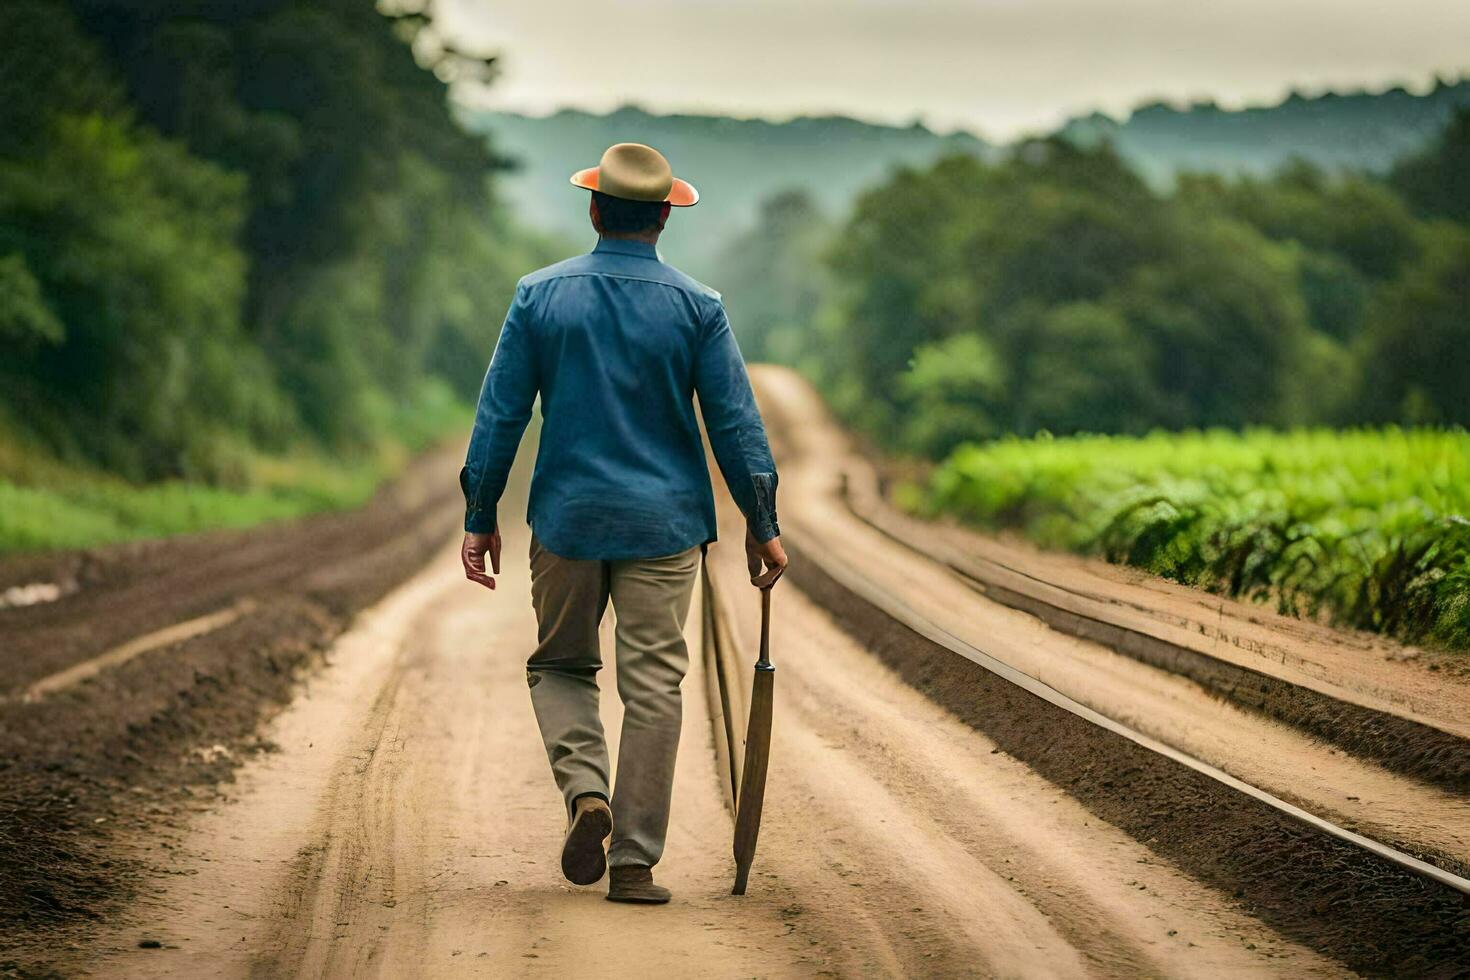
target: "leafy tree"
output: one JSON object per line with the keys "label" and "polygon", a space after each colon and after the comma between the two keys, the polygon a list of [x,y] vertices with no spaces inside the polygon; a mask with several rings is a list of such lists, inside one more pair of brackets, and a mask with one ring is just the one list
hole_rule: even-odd
{"label": "leafy tree", "polygon": [[102,53],[79,33],[72,11],[58,0],[9,0],[0,6],[0,155],[11,156],[29,151],[45,138],[56,115],[120,114],[125,108],[124,96]]}
{"label": "leafy tree", "polygon": [[916,351],[911,367],[900,377],[898,387],[903,421],[902,440],[905,449],[940,458],[964,442],[993,437],[1002,431],[997,421],[1005,409],[1005,368],[994,349],[977,334],[957,334],[939,342],[922,346]]}
{"label": "leafy tree", "polygon": [[1419,424],[1470,424],[1470,314],[1470,228],[1445,224],[1428,231],[1424,259],[1379,294],[1370,313],[1364,340],[1364,405],[1371,419]]}
{"label": "leafy tree", "polygon": [[1056,140],[1025,144],[1012,158],[994,167],[969,157],[946,158],[926,173],[899,172],[888,184],[864,196],[835,246],[832,264],[838,277],[842,319],[847,325],[833,368],[852,371],[856,387],[865,395],[852,416],[886,438],[895,439],[903,425],[893,391],[916,349],[960,333],[979,333],[999,354],[1012,388],[1007,410],[996,421],[1013,428],[1032,425],[1022,414],[1028,363],[1037,340],[1035,308],[1099,300],[1136,268],[1160,257],[1167,247],[1164,231],[1168,210],[1106,146],[1084,149]]}
{"label": "leafy tree", "polygon": [[1374,285],[1341,257],[1328,252],[1302,249],[1298,263],[1299,286],[1312,328],[1343,343],[1349,341],[1358,334]]}
{"label": "leafy tree", "polygon": [[488,62],[449,50],[425,13],[385,16],[363,0],[245,0],[239,3],[166,4],[145,0],[13,0],[0,9],[0,330],[14,354],[0,366],[7,412],[63,452],[76,453],[140,479],[180,474],[228,478],[240,449],[314,438],[344,450],[372,445],[445,374],[465,397],[475,391],[515,277],[546,254],[506,219],[489,183],[499,163],[480,137],[466,134],[452,120],[441,75]]}
{"label": "leafy tree", "polygon": [[755,360],[796,361],[807,347],[831,285],[821,260],[832,231],[830,224],[806,191],[791,191],[774,195],[761,204],[759,219],[755,227],[736,236],[722,253],[720,284],[725,293],[732,323],[745,355]]}
{"label": "leafy tree", "polygon": [[957,217],[972,214],[987,172],[983,164],[969,157],[953,157],[941,161],[928,173],[901,168],[887,184],[861,195],[852,218],[834,244],[832,263],[841,288],[841,321],[848,325],[841,345],[830,349],[829,371],[851,377],[863,394],[863,406],[850,406],[864,414],[871,425],[888,424],[894,381],[908,366],[915,348],[947,337],[975,315],[977,285],[963,270],[964,231],[955,227]]}
{"label": "leafy tree", "polygon": [[1402,161],[1391,174],[1391,181],[1421,213],[1428,216],[1446,218],[1464,224],[1470,224],[1470,106],[1458,109],[1437,142],[1427,149]]}
{"label": "leafy tree", "polygon": [[1223,218],[1206,224],[1192,225],[1181,234],[1178,251],[1167,261],[1139,268],[1116,300],[1148,349],[1153,383],[1162,396],[1152,423],[1172,428],[1283,423],[1292,378],[1301,363],[1308,326],[1305,305],[1296,289],[1295,255],[1290,248],[1268,242],[1249,227]]}
{"label": "leafy tree", "polygon": [[15,351],[33,351],[38,345],[61,343],[65,336],[65,327],[45,302],[41,287],[30,270],[24,256],[20,254],[0,256],[0,339]]}
{"label": "leafy tree", "polygon": [[1390,279],[1419,255],[1419,225],[1402,199],[1382,183],[1362,175],[1329,175],[1314,165],[1298,160],[1270,177],[1244,177],[1229,181],[1217,176],[1187,175],[1181,177],[1178,198],[1204,221],[1221,212],[1245,223],[1272,240],[1293,243],[1299,250],[1298,281],[1312,327],[1345,343],[1358,334],[1374,285]]}
{"label": "leafy tree", "polygon": [[[1184,177],[1170,195],[1151,191],[1103,144],[1085,148],[1039,140],[995,165],[971,158],[946,159],[926,171],[901,171],[863,196],[831,248],[832,300],[816,320],[825,327],[805,356],[841,413],[891,447],[940,455],[962,440],[1010,433],[1143,432],[1153,428],[1348,423],[1386,414],[1364,392],[1369,379],[1404,361],[1362,341],[1370,310],[1378,346],[1407,342],[1386,337],[1411,314],[1434,321],[1438,333],[1453,328],[1447,312],[1460,304],[1445,249],[1425,271],[1426,227],[1390,188],[1365,176],[1329,176],[1303,163],[1268,178]],[[1405,394],[1443,421],[1462,418],[1449,384],[1417,362],[1403,365],[1390,400],[1396,413]],[[1453,365],[1452,349],[1440,345],[1436,356]]]}
{"label": "leafy tree", "polygon": [[1248,224],[1272,240],[1293,240],[1310,249],[1335,255],[1369,279],[1389,278],[1418,254],[1415,219],[1402,199],[1383,183],[1361,175],[1330,175],[1310,164],[1298,160],[1268,178],[1241,177],[1229,182],[1218,176],[1186,176],[1181,178],[1179,198],[1206,214],[1224,212]]}
{"label": "leafy tree", "polygon": [[1135,326],[1116,306],[1099,302],[1076,302],[1038,310],[1023,381],[1014,388],[1016,431],[1031,433],[1040,430],[1061,434],[1081,432],[1141,432],[1157,425],[1164,396],[1150,370],[1150,352]]}
{"label": "leafy tree", "polygon": [[26,358],[7,364],[8,390],[28,420],[54,440],[132,476],[184,472],[214,476],[224,461],[214,456],[218,434],[229,429],[267,441],[278,435],[286,417],[264,359],[248,346],[238,319],[246,268],[233,244],[242,216],[243,180],[189,157],[180,147],[115,120],[95,117],[56,119],[42,155],[22,162],[0,160],[0,252],[21,255],[41,293],[36,300],[61,325]]}

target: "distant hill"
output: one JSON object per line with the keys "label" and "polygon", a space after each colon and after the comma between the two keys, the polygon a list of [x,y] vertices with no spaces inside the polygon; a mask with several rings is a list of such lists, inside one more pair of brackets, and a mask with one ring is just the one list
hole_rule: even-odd
{"label": "distant hill", "polygon": [[590,244],[585,195],[566,183],[573,170],[595,164],[603,148],[618,141],[636,141],[654,145],[668,156],[677,174],[689,177],[703,195],[698,206],[671,222],[660,247],[691,274],[718,281],[715,256],[732,235],[753,223],[760,201],[780,191],[805,188],[824,211],[838,217],[860,190],[881,181],[891,169],[903,164],[924,165],[946,154],[988,152],[988,144],[971,134],[940,135],[920,125],[900,127],[871,124],[843,117],[804,117],[782,123],[696,115],[656,115],[629,106],[603,116],[568,109],[543,118],[501,112],[463,111],[461,117],[468,127],[491,134],[497,152],[523,162],[523,169],[500,180],[498,186],[523,219],[537,226]]}
{"label": "distant hill", "polygon": [[1165,182],[1178,170],[1265,173],[1295,158],[1303,158],[1329,169],[1350,168],[1382,173],[1404,154],[1418,149],[1441,131],[1456,107],[1470,107],[1470,78],[1454,82],[1440,81],[1433,90],[1420,96],[1399,88],[1379,93],[1358,92],[1307,97],[1295,93],[1276,105],[1229,111],[1208,103],[1179,108],[1156,102],[1138,107],[1125,121],[1097,113],[1069,121],[1060,132],[1080,142],[1108,139],[1153,182]]}
{"label": "distant hill", "polygon": [[[665,152],[677,172],[694,181],[704,198],[691,214],[676,216],[664,238],[664,251],[692,274],[719,283],[718,255],[725,242],[754,222],[759,202],[785,189],[804,188],[827,214],[840,219],[856,195],[899,165],[924,165],[948,153],[995,154],[1003,151],[964,131],[943,136],[917,124],[907,127],[874,124],[843,117],[807,117],[781,122],[698,115],[658,115],[630,106],[604,115],[566,109],[544,118],[501,112],[463,110],[460,118],[472,129],[492,135],[497,151],[523,166],[498,184],[524,221],[579,243],[590,242],[585,196],[566,183],[572,171],[595,163],[602,147],[624,140],[651,143]],[[1081,142],[1109,139],[1150,181],[1165,185],[1177,170],[1265,173],[1299,156],[1330,169],[1349,168],[1381,172],[1440,133],[1456,106],[1470,106],[1470,80],[1440,83],[1422,96],[1398,88],[1384,92],[1291,96],[1277,105],[1230,111],[1205,103],[1180,108],[1160,103],[1143,105],[1122,121],[1098,113],[1068,121],[1060,133]]]}

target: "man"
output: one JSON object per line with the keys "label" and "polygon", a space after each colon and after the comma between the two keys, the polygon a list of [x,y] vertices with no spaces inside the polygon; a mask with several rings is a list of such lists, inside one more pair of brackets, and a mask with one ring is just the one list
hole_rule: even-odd
{"label": "man", "polygon": [[[491,589],[501,564],[496,506],[538,393],[544,422],[530,494],[532,600],[538,620],[538,646],[526,665],[532,701],[554,777],[570,816],[560,862],[566,878],[579,885],[596,883],[610,865],[609,900],[661,904],[671,896],[651,878],[664,846],[681,718],[680,684],[689,664],[683,629],[703,547],[717,536],[715,508],[693,402],[695,394],[719,468],[747,521],[746,552],[753,585],[768,587],[786,566],[775,510],[777,475],[745,369],[718,293],[662,262],[655,246],[673,206],[692,206],[699,194],[651,147],[624,142],[608,149],[597,166],[572,175],[572,184],[592,191],[588,215],[600,238],[594,251],[535,272],[520,280],[484,383],[461,481],[467,505],[462,556],[466,577]],[[599,625],[609,600],[616,611],[616,681],[624,707],[616,788],[610,795],[608,754],[598,713]]]}

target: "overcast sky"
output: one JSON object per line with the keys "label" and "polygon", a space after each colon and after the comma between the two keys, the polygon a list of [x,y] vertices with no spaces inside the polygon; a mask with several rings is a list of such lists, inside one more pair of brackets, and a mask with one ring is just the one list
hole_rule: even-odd
{"label": "overcast sky", "polygon": [[1437,72],[1455,76],[1470,69],[1470,0],[847,0],[438,0],[439,23],[463,46],[502,54],[503,77],[487,90],[459,93],[466,103],[543,113],[565,105],[602,111],[632,101],[654,110],[708,111],[778,118],[804,113],[840,112],[862,118],[906,122],[918,117],[940,130],[964,126],[998,140],[1052,127],[1070,115],[1098,108],[1121,114],[1143,99],[1212,97],[1225,106],[1275,101],[1293,86],[1309,91],[1402,83],[1423,89]]}

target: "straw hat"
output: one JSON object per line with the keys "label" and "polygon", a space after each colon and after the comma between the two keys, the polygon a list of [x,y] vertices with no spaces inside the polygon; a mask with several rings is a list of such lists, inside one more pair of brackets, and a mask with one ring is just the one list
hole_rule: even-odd
{"label": "straw hat", "polygon": [[629,200],[666,203],[678,207],[692,206],[699,201],[699,193],[690,183],[674,176],[666,157],[651,147],[636,143],[619,143],[608,148],[602,156],[599,166],[583,169],[573,174],[569,180],[575,186]]}

